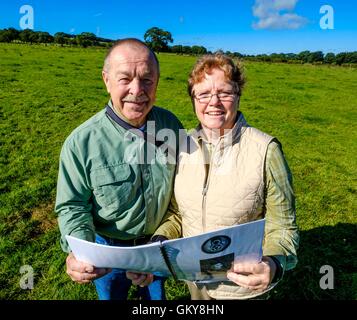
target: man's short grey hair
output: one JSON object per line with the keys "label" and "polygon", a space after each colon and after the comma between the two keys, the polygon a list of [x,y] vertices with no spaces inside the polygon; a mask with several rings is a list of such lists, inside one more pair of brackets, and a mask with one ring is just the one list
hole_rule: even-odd
{"label": "man's short grey hair", "polygon": [[153,57],[155,61],[156,62],[158,75],[160,74],[159,62],[155,53],[151,48],[147,46],[147,44],[140,40],[135,38],[127,38],[116,41],[113,45],[108,51],[106,55],[104,60],[103,71],[108,72],[109,72],[110,68],[110,57],[113,50],[121,46],[129,46],[136,49],[143,49],[148,51]]}

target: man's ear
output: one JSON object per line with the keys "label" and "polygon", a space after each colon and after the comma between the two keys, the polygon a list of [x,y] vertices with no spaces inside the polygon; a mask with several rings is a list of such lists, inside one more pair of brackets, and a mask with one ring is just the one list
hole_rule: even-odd
{"label": "man's ear", "polygon": [[108,93],[110,93],[109,86],[109,77],[108,73],[103,70],[102,73],[102,77],[106,87]]}

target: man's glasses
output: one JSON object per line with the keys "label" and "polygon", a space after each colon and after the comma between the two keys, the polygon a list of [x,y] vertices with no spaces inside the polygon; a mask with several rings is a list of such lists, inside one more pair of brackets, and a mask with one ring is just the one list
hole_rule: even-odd
{"label": "man's glasses", "polygon": [[214,94],[208,93],[203,93],[195,95],[193,96],[201,103],[209,103],[213,97],[213,96],[217,96],[217,98],[221,101],[226,101],[230,102],[234,101],[236,94],[235,92],[231,91],[227,92],[222,92]]}

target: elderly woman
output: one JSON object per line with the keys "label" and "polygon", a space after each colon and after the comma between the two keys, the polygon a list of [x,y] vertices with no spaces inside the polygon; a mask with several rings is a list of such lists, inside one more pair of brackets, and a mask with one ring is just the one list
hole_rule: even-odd
{"label": "elderly woman", "polygon": [[243,115],[238,109],[244,83],[244,79],[241,69],[228,57],[222,54],[204,55],[194,66],[188,80],[188,91],[200,125],[190,136],[189,150],[183,150],[180,154],[170,211],[182,217],[182,232],[184,237],[197,235],[201,233],[264,218],[266,219],[262,261],[258,263],[236,261],[227,273],[227,278],[231,281],[203,284],[187,282],[193,300],[200,299],[248,299],[262,294],[272,288],[281,278],[285,270],[293,269],[297,263],[296,254],[299,238],[295,218],[295,206],[291,174],[278,140],[248,125]]}
{"label": "elderly woman", "polygon": [[296,255],[298,244],[298,232],[295,220],[295,206],[292,185],[292,177],[278,140],[248,125],[243,115],[238,109],[244,83],[244,79],[241,69],[228,57],[222,54],[204,55],[194,66],[188,81],[188,90],[200,125],[190,137],[190,151],[181,153],[174,188],[178,211],[182,218],[182,229],[184,238],[220,228],[265,218],[266,222],[263,246],[263,260],[259,263],[235,263],[227,275],[230,282],[203,284],[188,283],[192,299],[247,299],[264,293],[280,280],[285,270],[294,268],[297,262]]}

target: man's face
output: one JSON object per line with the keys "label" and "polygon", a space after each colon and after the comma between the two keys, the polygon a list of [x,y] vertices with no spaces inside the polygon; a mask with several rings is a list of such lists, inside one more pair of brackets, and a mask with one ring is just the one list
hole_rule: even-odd
{"label": "man's face", "polygon": [[158,72],[156,63],[153,57],[148,50],[142,49],[134,49],[129,46],[122,46],[113,50],[110,56],[109,70],[103,71],[103,77],[107,90],[111,97],[114,108],[127,122],[136,127],[140,127],[145,123],[147,115],[152,108],[154,103],[158,81]]}

